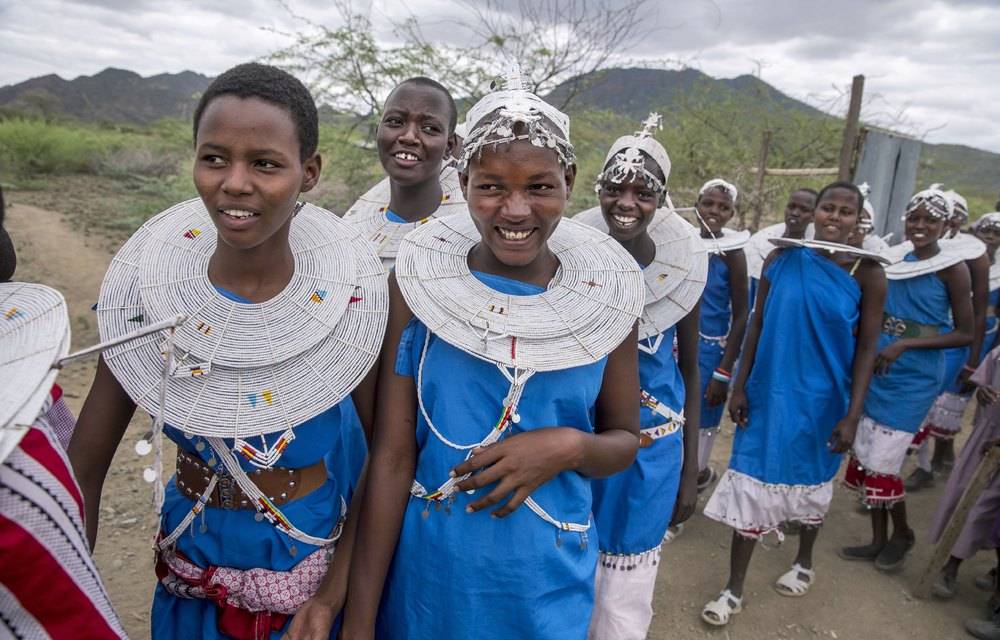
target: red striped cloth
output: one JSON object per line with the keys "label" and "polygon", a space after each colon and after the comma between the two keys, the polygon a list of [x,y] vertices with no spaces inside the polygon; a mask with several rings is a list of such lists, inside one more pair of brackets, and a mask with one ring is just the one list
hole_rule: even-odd
{"label": "red striped cloth", "polygon": [[[0,635],[21,638],[72,638],[115,639],[127,637],[115,612],[91,556],[84,534],[82,498],[64,451],[49,423],[64,421],[65,416],[43,414],[17,447],[0,466]],[[47,410],[62,401],[58,396],[47,403]]]}

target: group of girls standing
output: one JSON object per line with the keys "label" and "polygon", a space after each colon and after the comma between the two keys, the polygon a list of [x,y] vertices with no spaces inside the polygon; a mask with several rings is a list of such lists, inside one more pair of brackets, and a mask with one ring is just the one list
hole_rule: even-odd
{"label": "group of girls standing", "polygon": [[[706,182],[697,198],[698,229],[677,215],[668,196],[669,155],[654,138],[658,118],[613,143],[595,184],[600,206],[567,219],[566,205],[578,179],[568,117],[525,89],[515,69],[469,111],[459,146],[456,103],[443,86],[425,77],[404,81],[387,98],[377,130],[377,150],[387,176],[341,218],[298,200],[320,181],[316,106],[303,84],[274,67],[247,63],[221,74],[203,94],[194,116],[194,180],[199,196],[151,219],[124,245],[109,269],[95,311],[106,339],[181,313],[187,321],[176,331],[104,355],[69,449],[83,491],[90,542],[96,540],[101,492],[112,458],[137,407],[155,416],[147,480],[160,489],[161,433],[177,444],[177,472],[155,496],[161,513],[152,622],[153,638],[511,638],[644,639],[649,628],[661,540],[693,514],[698,493],[717,478],[706,462],[726,404],[739,427],[732,459],[708,503],[706,515],[734,527],[731,581],[702,614],[707,623],[722,624],[741,609],[743,580],[755,540],[792,520],[804,524],[797,561],[776,585],[784,595],[804,595],[814,579],[811,550],[829,503],[840,454],[853,445],[872,501],[893,502],[894,536],[886,539],[884,511],[876,512],[874,544],[845,554],[888,562],[911,540],[901,502],[883,488],[899,474],[895,447],[920,425],[881,411],[917,385],[930,393],[939,350],[968,342],[972,319],[964,263],[945,265],[918,277],[892,279],[884,318],[885,275],[873,253],[851,246],[862,223],[864,195],[847,182],[793,193],[779,247],[758,266],[752,315],[744,233],[725,228],[735,211],[738,190],[722,179]],[[941,213],[934,193],[913,200],[906,223],[913,249],[903,263],[934,261]]]}

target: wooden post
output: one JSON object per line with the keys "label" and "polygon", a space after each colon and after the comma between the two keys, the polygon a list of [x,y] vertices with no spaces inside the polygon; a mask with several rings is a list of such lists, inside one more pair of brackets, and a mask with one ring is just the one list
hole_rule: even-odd
{"label": "wooden post", "polygon": [[763,214],[764,200],[764,184],[767,173],[767,162],[772,134],[772,130],[764,130],[762,134],[760,157],[756,173],[756,186],[754,207],[755,207],[753,220],[750,227],[752,232],[755,232],[759,229]]}
{"label": "wooden post", "polygon": [[1000,466],[1000,447],[995,446],[990,448],[983,458],[969,482],[943,532],[927,566],[921,575],[913,591],[913,595],[919,598],[927,598],[930,594],[933,583],[950,555],[952,547],[963,529],[969,512],[976,502],[982,491],[989,483]]}
{"label": "wooden post", "polygon": [[838,179],[844,181],[851,179],[851,172],[856,144],[859,131],[860,114],[864,84],[864,75],[857,75],[853,77],[851,92],[850,103],[844,130],[842,147],[840,155]]}

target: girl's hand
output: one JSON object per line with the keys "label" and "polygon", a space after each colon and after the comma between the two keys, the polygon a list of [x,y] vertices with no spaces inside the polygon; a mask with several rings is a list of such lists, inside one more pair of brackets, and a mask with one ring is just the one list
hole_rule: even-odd
{"label": "girl's hand", "polygon": [[717,406],[725,402],[729,389],[729,385],[718,380],[712,379],[708,384],[706,390],[705,397],[709,406]]}
{"label": "girl's hand", "polygon": [[732,421],[739,427],[745,427],[748,419],[749,410],[747,397],[743,388],[739,387],[733,390],[729,403],[729,410]]}
{"label": "girl's hand", "polygon": [[989,406],[995,403],[1000,395],[996,390],[988,387],[978,387],[976,394],[977,400],[981,406]]}
{"label": "girl's hand", "polygon": [[900,357],[907,348],[901,339],[887,346],[880,352],[876,358],[875,367],[875,371],[876,375],[884,375],[889,372],[891,364]]}
{"label": "girl's hand", "polygon": [[590,435],[576,429],[565,427],[551,427],[520,433],[486,447],[474,449],[472,457],[453,469],[454,477],[477,471],[482,471],[456,485],[460,491],[474,490],[496,483],[495,487],[486,495],[468,505],[465,509],[471,513],[495,505],[508,496],[512,496],[506,503],[491,514],[495,517],[505,517],[516,509],[540,486],[561,472],[576,467],[582,457],[583,446],[582,439]]}
{"label": "girl's hand", "polygon": [[852,418],[846,417],[837,423],[828,442],[828,445],[832,453],[843,453],[849,451],[853,445],[855,439],[859,420]]}
{"label": "girl's hand", "polygon": [[286,633],[282,636],[283,640],[327,640],[330,635],[330,630],[340,609],[320,600],[314,596],[306,601],[294,615]]}
{"label": "girl's hand", "polygon": [[670,526],[674,526],[682,523],[686,521],[694,514],[697,504],[697,471],[696,469],[691,472],[682,472],[681,481]]}

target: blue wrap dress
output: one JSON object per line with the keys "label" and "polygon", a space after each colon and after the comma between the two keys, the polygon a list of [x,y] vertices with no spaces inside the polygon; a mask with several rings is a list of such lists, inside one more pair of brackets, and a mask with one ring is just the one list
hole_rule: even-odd
{"label": "blue wrap dress", "polygon": [[[464,508],[493,489],[492,484],[470,495],[459,491],[450,503],[434,502],[411,494],[404,516],[397,549],[386,580],[376,631],[376,638],[416,640],[546,638],[585,640],[593,604],[593,587],[598,551],[587,532],[561,531],[524,505],[502,519],[491,517],[492,508],[469,514]],[[449,471],[466,459],[467,451],[453,448],[438,435],[459,446],[478,443],[498,421],[510,385],[495,364],[470,355],[432,334],[414,318],[402,334],[395,365],[396,373],[423,380],[417,394],[421,405],[416,417],[417,466],[414,487],[432,493],[449,479]],[[606,357],[591,364],[535,374],[526,383],[518,408],[521,420],[509,428],[513,434],[557,425],[593,432],[593,409],[602,386]],[[547,481],[531,496],[553,520],[583,525],[592,522],[591,480],[568,470]],[[534,295],[543,291],[537,286],[496,276],[473,272],[486,286],[511,295]]]}
{"label": "blue wrap dress", "polygon": [[[653,440],[650,446],[639,449],[634,463],[627,469],[615,475],[593,481],[594,513],[601,553],[612,555],[632,556],[658,549],[671,520],[679,488],[683,461],[683,429],[679,428],[669,435]],[[663,332],[659,348],[653,353],[639,349],[639,371],[640,387],[661,403],[680,415],[684,411],[685,385],[672,351],[676,326]],[[640,407],[640,429],[646,429],[664,424],[666,419],[646,405]],[[639,343],[648,346],[655,341],[651,339]]]}
{"label": "blue wrap dress", "polygon": [[746,426],[736,430],[729,467],[706,506],[704,514],[755,537],[775,530],[787,520],[816,524],[822,522],[832,496],[832,480],[839,467],[842,455],[830,453],[827,443],[837,423],[847,415],[861,299],[861,287],[847,271],[810,248],[786,248],[776,255],[763,274],[770,284],[763,310],[763,324],[753,364],[745,387],[749,412]]}
{"label": "blue wrap dress", "polygon": [[[893,363],[888,374],[873,376],[865,402],[865,414],[882,425],[913,434],[919,429],[932,404],[946,382],[946,356],[942,349],[908,349]],[[937,326],[942,333],[952,330],[951,305],[946,286],[936,272],[900,280],[889,280],[885,313],[893,317],[921,324]],[[882,332],[877,343],[879,352],[900,338]],[[903,260],[915,262],[916,258],[911,252]]]}
{"label": "blue wrap dress", "polygon": [[[328,467],[339,466],[329,475],[325,484],[304,496],[285,503],[279,508],[299,530],[317,537],[329,537],[341,516],[341,499],[348,500],[364,460],[364,440],[362,428],[352,401],[348,398],[295,428],[295,436],[275,465],[287,468],[304,468],[325,459]],[[207,506],[176,542],[176,550],[200,567],[227,567],[245,570],[255,568],[288,571],[318,548],[290,538],[266,521],[257,521],[253,509],[229,510]],[[210,600],[181,598],[169,593],[158,583],[155,591],[151,617],[152,639],[229,638],[218,630],[219,607]],[[161,531],[169,532],[178,526],[194,505],[194,500],[182,493],[172,478],[166,485],[165,500],[161,514]],[[168,425],[163,432],[182,450],[222,469],[222,463],[215,460],[211,447],[200,437],[191,437]],[[261,436],[270,448],[281,436],[280,432]],[[277,640],[287,629],[287,621],[280,629],[272,630],[268,637]],[[236,456],[245,472],[257,469],[240,456]],[[221,289],[220,294],[238,302],[249,301]],[[226,439],[227,445],[232,446],[232,439]]]}
{"label": "blue wrap dress", "polygon": [[722,361],[725,348],[725,339],[729,332],[732,318],[730,277],[728,265],[719,254],[711,254],[709,260],[709,265],[706,285],[701,300],[700,322],[699,331],[699,368],[701,387],[701,419],[700,428],[705,429],[716,429],[720,424],[725,407],[724,402],[716,406],[710,406],[705,398],[705,393],[714,371]]}

